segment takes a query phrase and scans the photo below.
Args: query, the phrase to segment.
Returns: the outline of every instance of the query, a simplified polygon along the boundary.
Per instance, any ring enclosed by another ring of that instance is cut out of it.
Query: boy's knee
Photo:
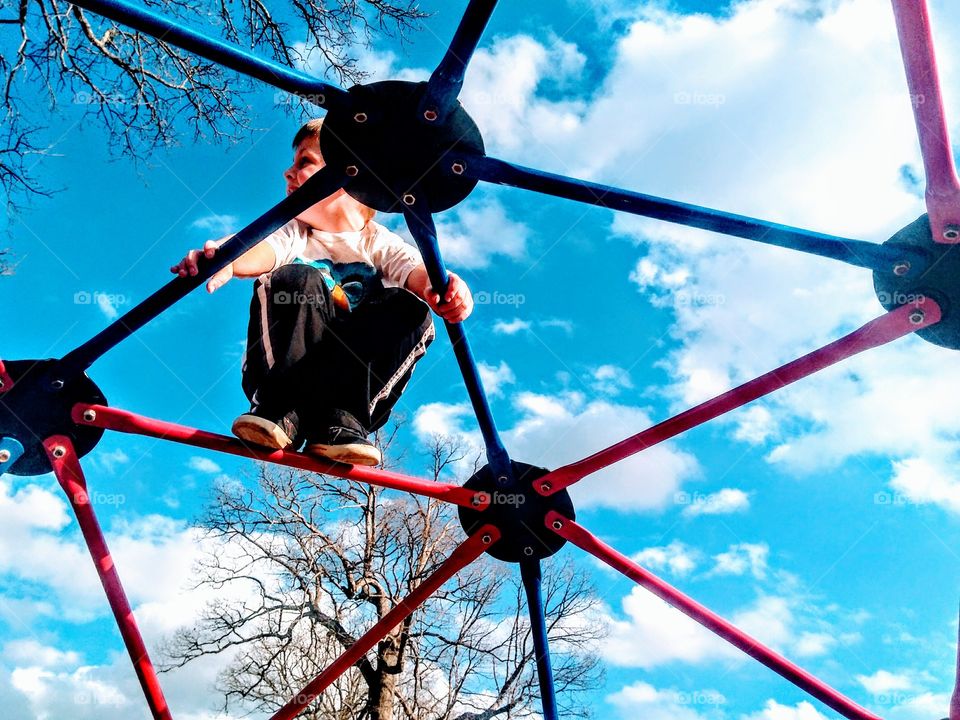
[[[309,265],[297,263],[283,265],[272,272],[270,278],[271,288],[276,289],[290,290],[294,289],[301,290],[311,290],[317,287],[326,287],[322,274],[319,270]]]

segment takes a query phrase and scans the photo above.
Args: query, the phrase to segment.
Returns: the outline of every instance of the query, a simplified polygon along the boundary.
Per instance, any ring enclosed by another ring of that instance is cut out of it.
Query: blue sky
[[[581,521],[600,536],[885,717],[928,720],[945,716],[954,663],[960,561],[960,479],[956,471],[960,414],[952,394],[960,379],[954,354],[911,338],[853,360],[580,483],[573,491]],[[505,4],[496,14],[468,76],[463,103],[482,129],[489,154],[533,166],[878,243],[924,211],[903,170],[922,175],[889,3],[884,0],[760,0],[732,5],[700,2],[658,6],[569,0]],[[835,338],[880,313],[867,272],[772,248],[497,188],[480,188],[467,202],[437,219],[447,262],[492,302],[478,307],[467,328],[492,393],[494,411],[514,458],[551,467],[574,460]],[[273,91],[265,91],[253,106],[262,132],[232,148],[185,143],[153,157],[150,169],[112,161],[103,137],[67,104],[49,122],[57,151],[37,168],[63,192],[8,221],[18,271],[0,283],[7,314],[0,355],[11,358],[60,356],[166,281],[170,264],[203,240],[243,225],[281,197],[294,121],[277,110]],[[84,549],[51,477],[24,479],[0,479],[0,699],[9,717],[136,717],[143,709]],[[764,668],[740,658],[627,582],[568,547],[555,561],[580,563],[592,572],[614,634],[602,649],[608,680],[593,695],[597,714],[695,720],[811,720],[833,714]],[[216,477],[242,472],[245,463],[139,438],[108,434],[84,463],[120,567],[150,642],[158,642],[203,600],[184,591],[196,545],[188,523],[200,512]],[[91,368],[111,405],[223,433],[244,405],[238,378],[250,285],[235,281],[213,296],[196,292]],[[452,355],[441,336],[420,366],[402,404],[412,446],[439,430],[478,442]],[[406,48],[379,40],[359,58],[377,78],[422,78],[439,59],[463,4],[429,3],[436,13]],[[208,687],[216,667],[164,678],[177,717],[214,718]],[[932,1],[949,118],[960,119],[956,85],[959,57],[944,40],[960,25],[960,9]]]

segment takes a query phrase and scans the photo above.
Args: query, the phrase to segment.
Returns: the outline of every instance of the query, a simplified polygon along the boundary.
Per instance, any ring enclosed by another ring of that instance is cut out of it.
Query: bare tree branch
[[[185,135],[207,142],[237,142],[249,136],[251,119],[248,102],[251,92],[265,88],[165,43],[59,0],[1,0],[0,5],[0,81],[6,110],[0,142],[0,185],[7,195],[8,213],[54,191],[41,180],[37,165],[51,148],[81,125],[97,124],[107,133],[112,153],[140,164],[147,162],[154,150],[174,144]],[[198,6],[190,0],[150,0],[150,8],[210,34],[251,49],[286,66],[303,66],[306,62],[324,76],[342,84],[362,81],[353,52],[378,33],[403,37],[426,17],[413,0],[289,0],[267,4],[262,0],[218,0]],[[291,113],[302,109],[299,100],[291,102],[285,95],[276,97],[276,104]]]
[[[276,710],[439,566],[464,537],[454,512],[444,503],[405,496],[325,476],[262,466],[254,488],[235,484],[221,487],[202,520],[210,552],[198,567],[199,584],[216,590],[217,596],[194,626],[182,629],[167,646],[167,668],[183,666],[203,656],[224,654],[230,659],[220,680],[225,706],[260,711]],[[539,713],[538,684],[524,594],[516,569],[485,557],[459,573],[415,613],[397,627],[311,707],[305,717],[423,720],[486,720],[526,718]],[[596,622],[597,600],[585,576],[559,562],[546,561],[543,591],[558,694],[565,715],[586,716],[579,695],[598,681],[601,672],[595,650],[606,629]],[[429,449],[427,460],[435,480],[465,459],[463,449],[450,439],[437,438]],[[396,430],[380,439],[395,440]]]

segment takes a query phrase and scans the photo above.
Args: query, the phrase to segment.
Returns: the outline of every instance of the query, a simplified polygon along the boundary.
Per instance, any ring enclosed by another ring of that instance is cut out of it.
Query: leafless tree
[[[216,548],[199,567],[199,580],[222,595],[193,626],[179,631],[167,649],[167,669],[182,666],[205,655],[230,653],[230,659],[220,678],[225,708],[275,711],[430,574],[464,537],[450,506],[311,473],[263,468],[255,487],[221,486],[203,521],[208,541]],[[310,719],[429,720],[485,720],[527,717],[540,711],[533,650],[523,591],[515,568],[485,557],[463,571],[336,682],[302,717]],[[556,561],[546,561],[544,589],[558,694],[566,715],[587,715],[580,693],[595,685],[601,673],[594,647],[605,631],[596,621],[597,600],[584,575]],[[464,458],[456,443],[437,437],[429,453],[435,480]]]
[[[221,67],[61,0],[0,0],[0,80],[4,102],[3,121],[0,133],[0,185],[7,195],[8,211],[19,208],[32,197],[48,195],[55,189],[41,180],[38,164],[58,140],[70,135],[79,123],[94,123],[106,130],[114,153],[138,161],[148,158],[152,150],[174,143],[186,131],[206,141],[240,141],[251,127],[247,93],[256,86]],[[346,84],[363,78],[356,66],[354,52],[358,45],[368,43],[374,32],[403,36],[425,17],[414,0],[287,0],[267,3],[263,0],[215,0],[197,3],[193,0],[147,0],[144,4],[151,9],[292,67],[314,58],[329,78]],[[75,110],[64,114],[64,105]]]

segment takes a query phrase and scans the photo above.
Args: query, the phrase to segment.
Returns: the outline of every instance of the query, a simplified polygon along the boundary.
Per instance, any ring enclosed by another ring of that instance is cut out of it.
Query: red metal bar
[[[851,333],[819,349],[679,414],[584,459],[559,468],[537,480],[534,487],[541,495],[550,495],[605,467],[782,388],[792,383],[863,351],[883,345],[901,337],[939,322],[941,315],[939,304],[926,297],[922,306],[902,306],[867,323]]]
[[[142,416],[126,411],[105,406],[79,403],[72,409],[72,418],[76,423],[173,441],[235,455],[368,483],[372,485],[409,492],[476,509],[485,509],[491,503],[487,493],[479,493],[451,484],[426,480],[388,471],[321,460],[304,454],[288,451],[270,451],[249,446],[237,439]],[[93,412],[92,418],[87,414],[88,410]]]
[[[97,571],[154,720],[171,720],[172,716],[170,712],[113,560],[87,493],[87,484],[74,448],[69,438],[65,436],[52,436],[43,443],[55,474],[73,509]]]
[[[899,39],[926,175],[926,202],[935,242],[960,243],[960,186],[953,158],[940,87],[927,3],[926,0],[892,0]]]
[[[958,628],[958,652],[955,685],[950,699],[948,720],[960,720],[960,628]]]
[[[352,645],[322,673],[276,713],[269,720],[291,720],[341,675],[356,663],[387,634],[402,622],[457,572],[475,560],[500,538],[500,532],[492,525],[485,525],[458,547],[444,563]]]
[[[554,511],[550,511],[545,520],[547,527],[634,581],[686,615],[780,675],[850,720],[881,720],[875,715],[730,623],[721,617],[604,543],[580,525]]]
[[[6,370],[3,361],[0,359],[0,394],[8,391],[14,386],[14,382]]]

